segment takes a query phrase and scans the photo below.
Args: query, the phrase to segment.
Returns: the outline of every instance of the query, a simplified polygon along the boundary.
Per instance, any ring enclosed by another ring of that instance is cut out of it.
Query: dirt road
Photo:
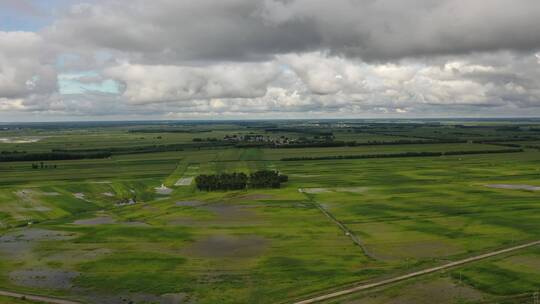
[[[359,247],[366,256],[374,260],[376,260],[374,256],[372,255],[371,254],[357,236],[347,227],[341,222],[337,219],[321,205],[317,202],[316,201],[312,201],[312,202],[316,207],[339,227],[353,242],[355,244]]]
[[[5,291],[0,290],[0,296],[10,297],[13,298],[24,299],[32,301],[54,304],[82,304],[82,302],[78,302],[69,300],[55,298],[51,297],[34,295],[17,293],[13,292]]]
[[[500,250],[494,251],[480,255],[452,262],[442,265],[414,272],[404,275],[372,283],[360,285],[339,291],[326,294],[297,302],[293,304],[308,304],[315,303],[358,292],[382,286],[431,273],[469,263],[502,254],[526,248],[538,245],[540,245],[540,240],[524,244]]]

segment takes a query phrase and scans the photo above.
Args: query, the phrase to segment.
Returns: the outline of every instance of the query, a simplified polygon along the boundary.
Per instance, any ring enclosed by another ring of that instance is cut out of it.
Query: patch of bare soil
[[[109,304],[128,303],[135,303],[140,304],[144,303],[161,304],[189,304],[196,303],[193,297],[186,293],[182,293],[166,294],[160,296],[156,295],[140,293],[129,293],[127,294],[105,295],[97,295],[89,297],[87,301],[90,303]]]
[[[43,192],[42,194],[45,196],[60,196],[61,194],[57,192]]]
[[[32,199],[34,195],[54,196],[58,196],[61,194],[57,192],[43,192],[30,189],[23,189],[15,191],[15,195],[21,199],[25,200],[26,199]]]
[[[86,198],[84,193],[75,193],[73,194],[75,198],[89,202],[88,201]]]
[[[269,194],[249,194],[238,197],[238,198],[242,200],[259,200],[270,199],[274,198],[274,196]]]
[[[258,236],[242,236],[220,235],[214,235],[204,239],[198,240],[185,249],[186,253],[194,256],[214,258],[246,258],[258,256],[267,248],[269,241],[262,237]]]
[[[50,211],[53,209],[46,207],[41,206],[37,206],[35,207],[28,207],[30,208],[22,207],[18,208],[18,210],[25,211],[29,211],[46,212]]]
[[[180,178],[175,184],[175,186],[187,186],[191,185],[194,179],[193,177],[183,177],[185,178]]]
[[[250,206],[246,206],[217,203],[215,204],[206,204],[194,207],[196,208],[207,211],[214,215],[211,219],[206,219],[202,220],[194,218],[180,216],[176,218],[173,218],[168,221],[168,225],[193,226],[248,226],[260,224],[261,220],[251,209]]]
[[[243,222],[253,222],[256,218],[256,214],[252,211],[245,207],[236,205],[218,204],[212,204],[203,206],[201,208],[209,211],[215,214],[216,218],[212,220],[213,223],[222,224],[231,224]]]
[[[156,187],[155,190],[156,193],[162,195],[169,195],[173,190],[163,185],[159,186],[161,187]]]
[[[461,285],[448,278],[440,278],[429,281],[422,281],[400,288],[397,293],[373,292],[371,295],[357,299],[344,302],[350,304],[433,304],[431,303],[443,304],[466,303],[479,301],[483,299],[483,293],[466,285]]]
[[[321,175],[304,174],[292,174],[289,176],[293,177],[308,178],[316,177],[320,177]]]
[[[18,210],[23,211],[28,211],[47,212],[53,210],[50,208],[42,205],[42,201],[37,197],[40,195],[48,195],[52,193],[45,193],[38,191],[27,189],[22,189],[15,192],[15,194],[21,202],[17,208]]]
[[[88,249],[66,250],[62,250],[51,254],[44,258],[45,261],[52,262],[63,262],[67,261],[71,262],[86,261],[97,259],[105,255],[112,253],[112,250],[105,248],[92,248]]]
[[[203,224],[202,222],[194,220],[194,219],[182,217],[178,217],[171,220],[167,223],[168,225],[177,226],[202,226]]]
[[[72,280],[77,277],[79,273],[71,271],[52,269],[28,269],[26,270],[20,270],[12,271],[9,275],[10,280],[17,285],[36,288],[59,289],[69,289],[73,287]]]
[[[523,184],[488,184],[487,187],[499,189],[521,190],[534,191],[540,191],[540,187],[539,186],[535,186]]]
[[[300,188],[299,191],[300,192],[311,194],[325,193],[330,192],[330,190],[326,188]]]
[[[299,192],[311,194],[327,193],[332,192],[343,192],[358,193],[362,193],[368,190],[368,188],[366,187],[337,187],[335,188],[302,188],[298,189]]]
[[[205,204],[205,202],[199,201],[180,201],[175,203],[175,206],[182,207],[197,207]]]
[[[369,189],[366,187],[338,187],[333,189],[337,192],[345,192],[358,193],[362,193],[367,191]]]
[[[116,222],[112,217],[106,216],[99,216],[101,217],[97,217],[88,219],[82,219],[74,221],[73,224],[78,225],[98,225],[113,224]]]
[[[151,212],[159,212],[160,210],[160,209],[154,206],[149,205],[145,205],[141,208],[143,209]]]
[[[517,256],[513,256],[506,258],[500,262],[503,268],[506,263],[508,263],[518,265],[523,267],[529,272],[536,273],[540,273],[540,257],[537,255],[515,255]]]
[[[34,195],[36,195],[36,193],[34,190],[26,189],[22,189],[14,192],[16,196],[20,199],[24,201],[32,200]]]
[[[134,221],[129,221],[127,222],[122,222],[121,224],[125,226],[142,227],[144,227],[151,226],[144,222]]]
[[[19,144],[35,143],[41,140],[43,138],[41,137],[10,137],[6,138],[0,138],[0,143]]]

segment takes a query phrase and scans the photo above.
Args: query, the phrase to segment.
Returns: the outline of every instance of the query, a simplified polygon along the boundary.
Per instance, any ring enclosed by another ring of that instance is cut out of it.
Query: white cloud
[[[193,1],[181,0],[129,1],[112,0],[77,4],[40,32],[0,32],[0,118],[9,117],[11,111],[80,116],[117,115],[148,115],[155,117],[186,115],[212,116],[285,117],[307,113],[312,116],[419,115],[475,112],[481,115],[524,113],[540,115],[540,37],[537,33],[540,23],[540,2],[533,0],[514,2],[494,0],[487,6],[483,0],[350,1],[298,0],[205,0]]]
[[[56,90],[57,84],[57,73],[50,61],[49,53],[46,45],[41,36],[37,34],[29,32],[4,32],[0,31],[0,97],[7,98],[19,98],[34,94],[47,94]]]
[[[199,67],[189,66],[169,66],[159,65],[155,66],[131,64],[127,63],[105,70],[105,75],[124,83],[125,87],[123,95],[129,102],[137,104],[182,101],[198,99],[233,98],[255,98],[265,95],[269,83],[279,75],[280,71],[277,65],[270,63],[229,63]]]
[[[334,94],[346,89],[348,91],[361,91],[365,89],[365,76],[362,63],[345,59],[341,57],[330,57],[322,53],[295,54],[280,56],[280,60],[289,66],[305,83],[310,90],[315,94],[319,94],[323,95],[330,94]]]

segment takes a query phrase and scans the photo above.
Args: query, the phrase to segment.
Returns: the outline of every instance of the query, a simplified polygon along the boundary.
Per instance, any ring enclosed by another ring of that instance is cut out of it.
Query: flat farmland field
[[[528,124],[518,131],[501,131],[500,121],[475,133],[452,123],[437,125],[381,124],[370,122],[346,122],[310,123],[289,121],[276,123],[156,124],[81,126],[31,127],[6,131],[0,138],[29,138],[41,136],[44,140],[0,144],[3,155],[29,155],[37,160],[0,161],[0,291],[67,299],[81,303],[291,303],[364,284],[380,282],[397,276],[540,240],[540,153],[536,148],[507,146],[516,136],[537,137]],[[323,300],[330,303],[512,303],[529,303],[540,286],[540,250],[536,245],[383,286]],[[278,188],[257,188],[223,191],[199,191],[196,176],[231,173],[252,173],[263,170],[277,171],[289,179]],[[109,153],[100,158],[57,159],[61,156],[79,155],[91,150]],[[406,156],[410,152],[472,152],[458,155]],[[316,159],[327,156],[381,155],[370,159]],[[0,303],[27,303],[25,299],[0,298]]]

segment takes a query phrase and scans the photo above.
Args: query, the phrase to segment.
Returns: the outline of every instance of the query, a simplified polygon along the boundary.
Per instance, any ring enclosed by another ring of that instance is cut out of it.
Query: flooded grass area
[[[183,127],[193,133],[132,133],[131,128],[97,129],[90,135],[73,130],[56,138],[43,130],[19,138],[44,137],[40,141],[29,143],[0,143],[5,151],[26,150],[40,153],[57,149],[92,149],[96,146],[118,151],[146,146],[173,150],[148,153],[114,153],[110,158],[45,161],[52,166],[34,169],[31,162],[0,162],[0,288],[79,299],[88,303],[290,303],[324,291],[382,279],[537,239],[540,235],[539,172],[540,154],[531,148],[519,153],[503,153],[358,159],[353,158],[283,161],[287,157],[323,157],[447,151],[483,151],[501,149],[497,145],[474,143],[482,137],[464,136],[460,143],[380,144],[376,140],[420,139],[431,136],[455,139],[456,128],[463,133],[473,131],[453,126],[406,128],[371,126],[369,130],[387,134],[355,132],[360,128],[329,128],[335,137],[366,144],[357,146],[292,148],[248,146],[236,147],[231,139],[226,146],[196,147],[193,138],[218,138],[217,144],[225,135],[259,133],[271,136],[276,131],[270,126],[250,126],[224,123],[220,130],[208,131],[205,125]],[[538,248],[531,248],[523,252],[506,255],[365,293],[339,299],[334,303],[405,304],[439,302],[443,304],[487,302],[533,291],[540,279]],[[241,172],[248,174],[263,169],[277,170],[289,178],[277,189],[248,187],[237,191],[198,191],[195,182],[196,175]],[[294,138],[315,136],[279,131],[279,135]],[[369,257],[351,238],[353,234],[369,251]]]

